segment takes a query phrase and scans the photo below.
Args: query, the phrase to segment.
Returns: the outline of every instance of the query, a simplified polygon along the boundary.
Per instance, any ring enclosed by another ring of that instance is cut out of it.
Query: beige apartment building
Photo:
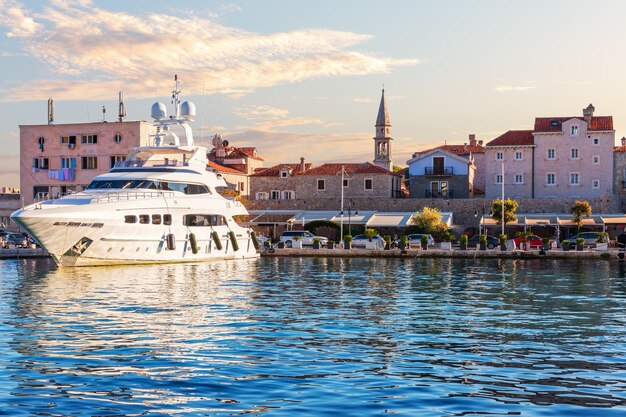
[[[94,176],[107,172],[118,161],[123,161],[132,147],[149,145],[154,128],[151,123],[143,121],[125,121],[121,122],[108,122],[65,124],[20,125],[20,185],[24,204],[30,204],[36,200],[60,196],[68,193],[80,191],[88,184]]]

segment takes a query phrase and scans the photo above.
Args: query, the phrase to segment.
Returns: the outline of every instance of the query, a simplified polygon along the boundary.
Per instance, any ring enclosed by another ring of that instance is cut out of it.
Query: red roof
[[[286,168],[291,170],[291,175],[297,175],[301,173],[301,166],[300,162],[295,164],[282,164],[276,165],[272,167],[264,169],[257,170],[250,176],[259,177],[264,177],[279,176],[281,170]],[[305,163],[305,170],[311,169],[312,165],[311,163]]]
[[[242,158],[247,157],[262,161],[264,160],[260,157],[256,156],[256,147],[245,147],[239,148],[231,146],[224,147],[225,152],[225,156],[219,159]],[[213,148],[208,155],[210,159],[217,159],[216,154],[215,148]]]
[[[302,175],[336,175],[341,174],[342,168],[344,168],[346,174],[387,174],[401,176],[401,174],[397,174],[380,167],[369,162],[364,163],[328,163],[308,170]]]
[[[419,151],[414,154],[415,156],[427,153],[438,149],[446,151],[459,156],[470,155],[468,154],[484,153],[485,151],[484,146],[474,145],[443,145],[438,147],[429,149],[424,151]]]
[[[495,146],[517,146],[532,145],[534,144],[533,131],[529,130],[511,130],[494,139],[485,145],[490,147]]]
[[[536,118],[534,130],[536,132],[560,132],[562,129],[561,125],[564,122],[575,118],[580,120],[585,121],[584,117],[573,116],[571,117],[546,117]],[[593,116],[589,127],[588,128],[589,131],[600,131],[613,130],[613,125],[612,116]]]
[[[245,175],[245,173],[241,171],[220,164],[209,160],[207,166],[208,164],[208,167],[216,170],[222,173],[228,173]]]

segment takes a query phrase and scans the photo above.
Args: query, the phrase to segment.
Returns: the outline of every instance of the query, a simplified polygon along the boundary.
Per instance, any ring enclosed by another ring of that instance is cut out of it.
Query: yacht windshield
[[[87,190],[120,189],[146,189],[153,190],[176,191],[186,194],[206,194],[210,193],[209,189],[207,186],[200,184],[184,183],[167,181],[151,180],[94,180],[88,185]]]

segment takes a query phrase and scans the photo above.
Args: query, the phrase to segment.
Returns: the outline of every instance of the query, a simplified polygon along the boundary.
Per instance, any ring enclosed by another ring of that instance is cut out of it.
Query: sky
[[[487,142],[511,129],[532,129],[535,117],[582,116],[582,109],[592,102],[598,115],[612,115],[618,139],[626,134],[626,24],[626,2],[619,0],[586,1],[568,0],[436,0],[385,0],[246,0],[239,1],[85,0],[0,0],[0,186],[19,186],[19,125],[47,123],[47,98],[55,100],[55,124],[101,121],[103,105],[109,121],[116,120],[118,91],[124,91],[129,120],[149,120],[150,106],[155,100],[168,103],[175,73],[182,82],[182,98],[195,103],[199,114],[193,126],[197,143],[209,145],[211,137],[218,132],[234,146],[256,146],[267,167],[284,162],[298,162],[301,156],[311,163],[372,161],[374,152],[374,127],[383,85],[392,127],[392,161],[403,167],[413,152],[448,143],[465,143],[470,133]]]

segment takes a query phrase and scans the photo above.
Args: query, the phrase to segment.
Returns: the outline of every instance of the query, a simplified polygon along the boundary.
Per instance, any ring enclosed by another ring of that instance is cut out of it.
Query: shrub
[[[606,243],[608,240],[608,233],[600,233],[597,240],[597,243]]]
[[[583,245],[584,243],[584,238],[577,238],[576,241],[576,245]]]
[[[426,245],[428,244],[428,240],[429,240],[427,235],[423,235],[420,237],[420,241],[422,245]]]
[[[345,244],[347,245],[351,244],[351,243],[353,239],[352,235],[345,235],[343,239]]]
[[[459,240],[460,244],[467,245],[468,241],[468,236],[464,234],[460,236]]]
[[[483,234],[482,233],[479,237],[479,244],[484,245],[488,244],[487,243],[487,236]]]

